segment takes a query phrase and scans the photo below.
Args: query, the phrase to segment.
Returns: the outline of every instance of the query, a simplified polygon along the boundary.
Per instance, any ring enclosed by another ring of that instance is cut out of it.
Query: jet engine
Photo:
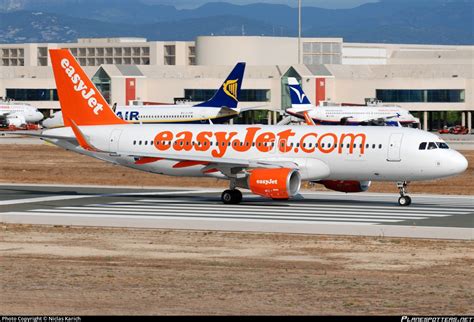
[[[250,189],[255,194],[269,198],[276,199],[288,199],[298,194],[301,184],[301,176],[298,170],[286,168],[259,168],[248,171],[251,172],[247,178],[247,187],[242,187]]]
[[[317,183],[323,184],[327,189],[328,189],[336,191],[348,193],[351,192],[360,192],[367,191],[371,185],[371,181],[366,181],[344,180],[322,180],[315,183]]]

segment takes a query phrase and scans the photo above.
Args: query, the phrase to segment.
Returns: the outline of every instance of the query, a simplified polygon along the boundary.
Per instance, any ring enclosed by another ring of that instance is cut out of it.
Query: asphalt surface
[[[244,201],[238,205],[224,205],[220,200],[220,190],[195,188],[191,190],[167,188],[147,189],[71,186],[25,185],[0,185],[0,222],[9,223],[152,228],[296,233],[406,237],[460,239],[472,240],[474,236],[474,198],[466,196],[411,195],[413,202],[410,207],[400,207],[397,203],[398,195],[369,193],[353,194],[318,192],[302,192],[302,198],[289,201],[275,201],[244,193]]]

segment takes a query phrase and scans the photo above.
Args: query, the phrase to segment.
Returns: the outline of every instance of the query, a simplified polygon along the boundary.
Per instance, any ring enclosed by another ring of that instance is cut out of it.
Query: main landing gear
[[[236,189],[228,189],[223,192],[221,196],[221,199],[224,204],[237,204],[241,202],[242,200],[242,194],[240,190]]]
[[[398,188],[400,193],[400,197],[398,200],[399,205],[402,206],[409,206],[411,203],[411,199],[407,194],[407,188],[408,184],[405,180],[404,182],[397,182],[397,188]]]

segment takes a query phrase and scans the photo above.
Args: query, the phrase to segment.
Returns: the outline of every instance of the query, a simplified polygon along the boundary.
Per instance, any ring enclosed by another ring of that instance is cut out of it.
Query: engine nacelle
[[[341,192],[350,193],[367,191],[371,185],[371,181],[366,181],[344,180],[322,180],[317,182],[324,185],[328,189]]]
[[[297,170],[286,168],[274,168],[268,169],[264,168],[251,170],[247,180],[248,188],[255,194],[269,198],[276,199],[288,199],[298,194],[301,184],[301,176]]]

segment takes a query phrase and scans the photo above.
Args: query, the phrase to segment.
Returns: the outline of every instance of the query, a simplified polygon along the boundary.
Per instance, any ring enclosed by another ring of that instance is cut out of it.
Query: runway
[[[411,195],[414,203],[409,207],[400,207],[397,203],[398,195],[370,193],[350,194],[323,192],[302,192],[302,199],[287,201],[273,201],[249,194],[244,194],[244,201],[238,205],[223,205],[220,200],[221,190],[196,188],[187,190],[180,188],[135,189],[124,187],[87,187],[36,185],[0,185],[0,222],[10,223],[152,228],[294,233],[433,238],[459,239],[472,240],[474,236],[474,202],[472,196]]]

